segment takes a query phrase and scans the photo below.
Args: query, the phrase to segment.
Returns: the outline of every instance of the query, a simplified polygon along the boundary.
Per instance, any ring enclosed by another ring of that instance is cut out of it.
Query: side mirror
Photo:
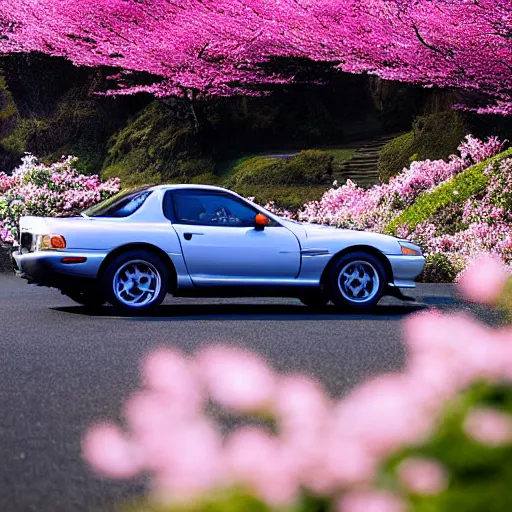
[[[262,230],[270,223],[270,219],[263,214],[262,213],[258,213],[255,217],[254,221],[256,230]]]

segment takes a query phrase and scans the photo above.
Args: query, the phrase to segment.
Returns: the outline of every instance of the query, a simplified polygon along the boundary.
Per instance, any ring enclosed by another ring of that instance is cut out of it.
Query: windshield
[[[142,205],[152,192],[147,186],[142,188],[124,190],[110,198],[87,209],[81,215],[89,217],[113,217],[117,218],[122,217],[126,217],[136,212]]]

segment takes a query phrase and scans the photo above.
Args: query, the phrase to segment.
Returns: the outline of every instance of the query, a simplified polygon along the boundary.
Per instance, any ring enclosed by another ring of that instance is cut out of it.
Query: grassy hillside
[[[462,203],[485,189],[489,180],[488,176],[484,173],[485,169],[492,163],[501,161],[505,158],[512,157],[512,149],[510,149],[467,169],[450,180],[443,183],[431,191],[420,194],[414,203],[409,207],[398,217],[391,222],[386,229],[386,233],[395,234],[398,226],[402,224],[407,224],[412,231],[419,223],[426,221],[441,209],[446,208],[455,203]]]

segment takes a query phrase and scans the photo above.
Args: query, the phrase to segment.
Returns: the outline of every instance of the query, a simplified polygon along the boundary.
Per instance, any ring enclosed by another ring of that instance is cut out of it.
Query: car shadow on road
[[[333,306],[327,306],[313,310],[299,304],[234,304],[217,303],[213,304],[164,304],[151,314],[129,315],[122,314],[107,306],[95,309],[90,309],[80,306],[55,307],[51,309],[66,313],[101,318],[124,318],[128,320],[151,321],[182,320],[200,320],[204,321],[227,320],[290,320],[295,321],[304,320],[311,321],[316,320],[320,321],[342,319],[386,320],[392,317],[400,317],[426,308],[427,306],[423,304],[380,305],[370,311],[341,311]]]

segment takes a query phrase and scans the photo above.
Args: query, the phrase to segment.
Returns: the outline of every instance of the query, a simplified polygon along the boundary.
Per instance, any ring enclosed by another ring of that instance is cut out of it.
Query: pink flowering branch
[[[459,0],[300,0],[263,1],[259,0],[217,0],[213,2],[151,0],[132,1],[116,0],[2,0],[0,16],[0,53],[37,51],[66,58],[78,66],[109,67],[122,70],[120,75],[112,74],[119,85],[110,89],[112,94],[132,94],[143,91],[160,96],[181,95],[190,89],[204,95],[255,94],[255,88],[292,81],[294,77],[267,72],[268,64],[275,58],[298,58],[327,63],[351,73],[373,73],[385,79],[475,92],[487,100],[486,106],[464,106],[482,112],[506,115],[511,113],[512,65],[510,0],[481,0],[474,2]],[[137,73],[151,74],[155,79],[148,85],[137,84]]]

